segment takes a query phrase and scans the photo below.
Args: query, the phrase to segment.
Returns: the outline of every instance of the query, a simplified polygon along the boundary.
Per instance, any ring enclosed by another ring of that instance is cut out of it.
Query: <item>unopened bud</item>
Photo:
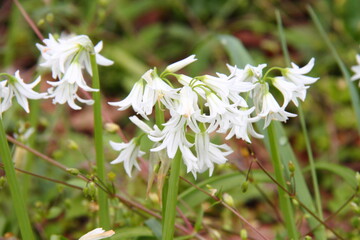
[[[39,26],[39,27],[43,25],[45,22],[46,21],[42,18],[37,22],[37,26]]]
[[[117,124],[113,123],[106,123],[104,126],[104,128],[107,132],[112,133],[114,133],[120,129],[120,128]]]
[[[312,237],[308,235],[306,235],[304,239],[305,240],[312,240]]]
[[[214,196],[215,196],[218,190],[212,187],[211,185],[207,184],[206,186],[209,190],[211,195]]]
[[[223,195],[223,199],[225,203],[232,207],[233,207],[235,206],[234,201],[232,197],[232,196],[227,193],[224,193]]]
[[[111,172],[108,173],[107,176],[109,180],[109,181],[113,182],[116,178],[116,174],[115,173],[111,171]]]
[[[158,204],[160,201],[159,202],[159,198],[158,194],[151,192],[148,194],[149,199],[154,203]]]
[[[68,148],[72,150],[78,150],[79,148],[78,144],[74,141],[70,139],[67,141],[67,148]]]
[[[95,199],[96,195],[96,186],[94,182],[90,182],[90,184],[88,186],[89,189],[88,194],[91,199]]]
[[[0,189],[4,188],[6,184],[6,179],[3,175],[1,178],[0,176]]]
[[[299,202],[295,199],[293,197],[292,202],[294,206],[299,206]]]
[[[352,208],[356,213],[360,213],[360,208],[358,204],[354,202],[351,202],[350,204]]]
[[[74,168],[67,168],[66,171],[71,174],[75,176],[76,176],[80,174],[80,171],[78,169]]]
[[[246,181],[242,184],[241,189],[244,194],[248,189],[248,186],[249,182],[247,181]]]
[[[360,187],[360,173],[358,172],[357,171],[355,177],[357,182],[357,186]]]
[[[247,240],[248,238],[248,234],[246,229],[242,229],[240,232],[240,234],[241,240]]]
[[[54,20],[54,14],[52,13],[48,13],[46,16],[46,21],[50,23],[52,23]]]
[[[293,162],[291,160],[288,164],[289,171],[292,173],[296,172],[295,171],[295,166]]]

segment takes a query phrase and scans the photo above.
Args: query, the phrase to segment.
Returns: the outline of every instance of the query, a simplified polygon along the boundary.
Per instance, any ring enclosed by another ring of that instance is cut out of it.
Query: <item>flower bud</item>
[[[218,190],[212,187],[211,185],[207,184],[206,186],[209,190],[211,195],[214,196],[215,196]]]
[[[242,229],[240,232],[240,234],[241,240],[247,240],[248,238],[247,230],[246,229]]]
[[[158,194],[151,192],[148,194],[148,196],[151,201],[152,202],[156,204],[158,204],[160,202]]]
[[[113,123],[105,123],[104,127],[105,131],[107,131],[109,133],[114,133],[120,129],[120,128],[117,124]]]
[[[312,240],[312,237],[308,235],[306,236],[305,236],[304,240]]]
[[[225,203],[232,207],[233,207],[235,206],[234,201],[232,197],[232,196],[227,193],[224,193],[223,195],[223,199]]]
[[[295,171],[295,166],[293,162],[291,160],[288,164],[289,171],[292,173],[296,172]]]
[[[67,168],[66,171],[71,174],[75,176],[76,176],[80,174],[80,171],[78,169],[74,168]]]
[[[67,148],[68,148],[72,150],[78,150],[79,148],[78,144],[74,141],[70,139],[67,141]]]
[[[111,171],[111,172],[108,173],[107,176],[109,180],[109,181],[113,182],[116,178],[116,174],[115,173]]]
[[[6,179],[3,175],[1,178],[0,176],[0,189],[4,188],[6,184]]]
[[[248,188],[249,181],[246,181],[242,184],[241,189],[244,194],[247,190]]]

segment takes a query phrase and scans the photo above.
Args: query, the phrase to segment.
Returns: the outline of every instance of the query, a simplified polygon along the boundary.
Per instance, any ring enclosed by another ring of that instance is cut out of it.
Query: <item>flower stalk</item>
[[[163,240],[171,240],[173,239],[175,223],[177,199],[179,184],[179,178],[181,165],[182,155],[180,150],[178,150],[175,156],[172,160],[170,174],[168,182],[167,194],[165,206],[165,210],[163,213],[162,239]]]
[[[17,180],[14,167],[11,156],[10,151],[6,137],[6,134],[3,125],[1,117],[0,118],[0,156],[4,165],[4,167],[12,198],[13,207],[18,221],[20,230],[23,237],[23,239],[34,240],[34,236],[31,225],[30,220],[26,208],[24,199]]]
[[[94,136],[95,140],[96,160],[96,172],[98,177],[100,181],[105,182],[105,170],[103,146],[102,127],[102,119],[101,102],[101,98],[100,91],[95,91],[97,92],[93,92],[94,108]],[[111,228],[110,227],[110,219],[109,215],[107,194],[103,191],[99,191],[98,199],[99,205],[99,219],[100,225],[107,229]],[[95,54],[90,54],[91,67],[93,72],[92,81],[92,85],[94,89],[100,89],[100,84],[97,64],[96,63],[96,59]]]
[[[298,232],[295,223],[295,219],[289,196],[287,194],[281,187],[278,187],[279,202],[280,208],[288,234],[289,239],[298,239]],[[286,182],[284,176],[282,163],[280,157],[277,141],[277,137],[275,133],[274,124],[275,123],[271,123],[268,128],[268,133],[272,163],[275,173],[275,178],[277,182],[278,182],[280,186],[286,186]]]

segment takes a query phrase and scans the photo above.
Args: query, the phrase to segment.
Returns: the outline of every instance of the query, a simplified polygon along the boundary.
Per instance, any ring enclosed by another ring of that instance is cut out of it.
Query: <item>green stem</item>
[[[308,156],[310,165],[312,180],[314,190],[315,194],[315,199],[317,211],[318,215],[321,220],[323,220],[322,206],[321,201],[320,193],[318,185],[317,176],[314,161],[313,154],[310,142],[306,125],[303,110],[300,102],[298,107],[300,120],[301,125],[305,141]]]
[[[162,240],[170,240],[174,239],[173,234],[174,236],[175,219],[176,215],[177,195],[178,195],[179,181],[180,170],[182,155],[179,149],[175,156],[172,160],[169,180],[168,184],[168,188],[165,208],[165,212],[163,218]]]
[[[288,232],[289,238],[294,240],[298,238],[298,232],[296,228],[294,215],[289,196],[287,194],[282,188],[278,187],[279,201],[280,209],[284,218],[284,222]],[[286,183],[283,172],[283,168],[278,149],[277,138],[274,127],[274,123],[271,123],[268,128],[268,132],[271,156],[272,162],[274,168],[276,181],[282,186],[286,186]]]
[[[13,207],[18,220],[21,233],[23,239],[34,240],[34,237],[30,221],[25,204],[25,202],[17,180],[13,163],[11,157],[10,151],[6,137],[6,134],[3,125],[1,117],[0,118],[0,154],[4,167],[12,198]]]
[[[100,83],[99,79],[98,68],[96,62],[95,54],[90,54],[91,65],[93,73],[92,84],[93,88],[100,90],[93,93],[94,105],[94,135],[95,139],[96,161],[96,172],[98,177],[102,182],[106,182],[105,179],[105,170],[103,146],[103,137],[102,126],[103,128],[102,119],[101,102],[100,87]],[[99,218],[100,226],[106,229],[110,229],[110,219],[109,214],[107,194],[103,191],[99,191],[98,197],[99,207]]]

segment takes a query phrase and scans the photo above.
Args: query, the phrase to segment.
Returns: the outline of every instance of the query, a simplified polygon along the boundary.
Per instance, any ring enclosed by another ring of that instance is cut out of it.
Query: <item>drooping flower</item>
[[[42,41],[46,45],[36,44],[37,48],[41,51],[43,61],[40,66],[51,69],[53,79],[59,78],[59,81],[53,82],[48,82],[52,87],[50,90],[50,96],[54,98],[53,103],[58,103],[63,104],[67,102],[69,106],[76,110],[82,109],[75,103],[75,99],[88,104],[92,104],[92,100],[85,100],[78,97],[77,92],[79,88],[89,92],[98,91],[98,89],[93,89],[86,84],[83,74],[83,68],[87,71],[89,75],[92,75],[92,70],[90,58],[90,54],[95,54],[96,63],[100,65],[107,66],[111,65],[113,62],[99,54],[102,48],[102,42],[100,42],[94,47],[88,36],[84,35],[80,35],[76,36],[72,35],[63,35],[56,39],[49,33],[49,38]],[[60,95],[65,93],[65,96]]]
[[[357,65],[351,67],[351,70],[355,73],[351,78],[352,82],[353,81],[360,79],[360,54],[357,54],[356,57]],[[360,83],[359,81],[359,85],[360,87]]]
[[[124,164],[124,168],[127,174],[131,177],[132,169],[134,166],[139,170],[141,169],[140,168],[136,160],[137,157],[140,157],[145,154],[145,153],[140,150],[140,147],[137,139],[135,138],[130,141],[131,142],[125,143],[116,143],[110,140],[110,144],[112,148],[116,151],[120,151],[119,155],[116,159],[111,162],[111,164],[115,164],[123,162]]]
[[[210,138],[208,132],[200,132],[195,135],[195,147],[197,155],[197,165],[198,169],[195,173],[197,172],[201,173],[209,169],[209,176],[211,176],[213,172],[214,168],[214,163],[219,164],[224,164],[227,160],[226,156],[227,156],[233,152],[231,148],[227,144],[218,145],[210,142]]]
[[[110,237],[116,233],[112,230],[106,231],[101,228],[97,228],[87,233],[78,239],[81,240],[98,240]]]
[[[34,82],[28,84],[24,83],[24,82],[20,75],[19,70],[15,71],[15,76],[8,74],[0,74],[0,76],[5,76],[8,80],[0,81],[0,98],[3,98],[1,102],[1,110],[0,114],[8,109],[12,104],[12,99],[14,96],[21,107],[29,114],[29,108],[28,99],[43,99],[47,97],[47,93],[39,93],[34,91],[33,89],[41,80],[39,76]]]

